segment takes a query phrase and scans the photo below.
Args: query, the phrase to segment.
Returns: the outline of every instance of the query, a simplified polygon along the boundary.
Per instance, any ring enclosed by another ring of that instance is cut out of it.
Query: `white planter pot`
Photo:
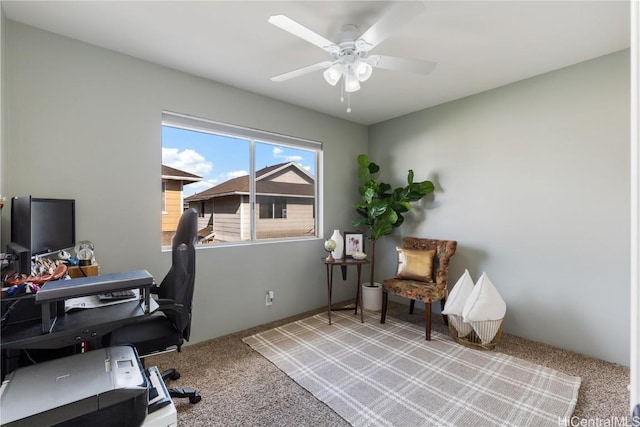
[[[374,311],[380,311],[382,307],[382,284],[375,282],[373,287],[369,286],[369,282],[364,282],[361,287],[362,295],[362,305],[365,310]]]

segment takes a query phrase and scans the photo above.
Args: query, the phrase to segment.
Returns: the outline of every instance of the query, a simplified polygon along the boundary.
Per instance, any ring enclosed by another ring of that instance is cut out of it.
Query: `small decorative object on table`
[[[87,266],[92,265],[95,259],[94,254],[95,245],[90,241],[84,240],[77,243],[75,247],[76,256],[79,261],[79,266]]]
[[[364,253],[365,247],[364,249],[365,237],[364,233],[357,231],[346,231],[344,234],[344,253],[346,257],[358,259],[355,255],[357,253]]]
[[[324,246],[325,250],[329,253],[326,259],[329,263],[334,261],[333,255],[332,257],[332,252],[336,247],[336,243],[334,240],[330,239],[324,242]]]
[[[366,259],[367,256],[366,253],[359,251],[358,252],[354,252],[351,254],[352,258],[356,259],[357,260],[361,260]]]
[[[330,239],[335,242],[335,247],[331,254],[334,259],[342,259],[344,255],[344,240],[339,230],[335,229]]]

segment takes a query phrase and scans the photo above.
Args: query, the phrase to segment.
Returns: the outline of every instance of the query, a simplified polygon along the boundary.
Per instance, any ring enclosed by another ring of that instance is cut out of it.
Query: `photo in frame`
[[[364,252],[365,239],[365,235],[363,233],[355,231],[345,231],[344,234],[344,253],[346,257],[352,258],[354,253],[359,252]]]

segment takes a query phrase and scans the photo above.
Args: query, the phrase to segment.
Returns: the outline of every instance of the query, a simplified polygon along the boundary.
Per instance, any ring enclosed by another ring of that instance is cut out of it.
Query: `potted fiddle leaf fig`
[[[360,182],[359,191],[362,201],[353,205],[360,217],[352,221],[352,225],[356,227],[365,227],[368,231],[367,235],[371,243],[368,257],[370,261],[370,282],[363,284],[363,295],[367,287],[376,287],[375,280],[375,255],[376,243],[379,239],[392,233],[393,229],[402,225],[405,219],[403,215],[412,209],[412,203],[418,201],[428,194],[434,192],[434,184],[430,181],[414,182],[414,175],[413,170],[408,170],[407,185],[392,189],[390,184],[377,181],[374,176],[381,169],[376,163],[372,162],[366,154],[361,154],[357,157],[358,165],[358,175]],[[378,310],[381,302],[371,309]]]

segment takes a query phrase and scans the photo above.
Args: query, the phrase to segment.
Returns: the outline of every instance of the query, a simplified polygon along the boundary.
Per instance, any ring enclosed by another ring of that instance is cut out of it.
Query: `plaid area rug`
[[[563,425],[564,420],[572,415],[577,400],[580,378],[566,375],[554,370],[499,353],[470,349],[456,343],[450,337],[433,331],[431,342],[425,341],[423,327],[387,317],[387,324],[379,324],[379,317],[365,313],[365,324],[360,323],[360,316],[336,311],[332,316],[332,325],[328,325],[326,312],[245,338],[243,341],[261,354],[354,426],[549,426]]]

